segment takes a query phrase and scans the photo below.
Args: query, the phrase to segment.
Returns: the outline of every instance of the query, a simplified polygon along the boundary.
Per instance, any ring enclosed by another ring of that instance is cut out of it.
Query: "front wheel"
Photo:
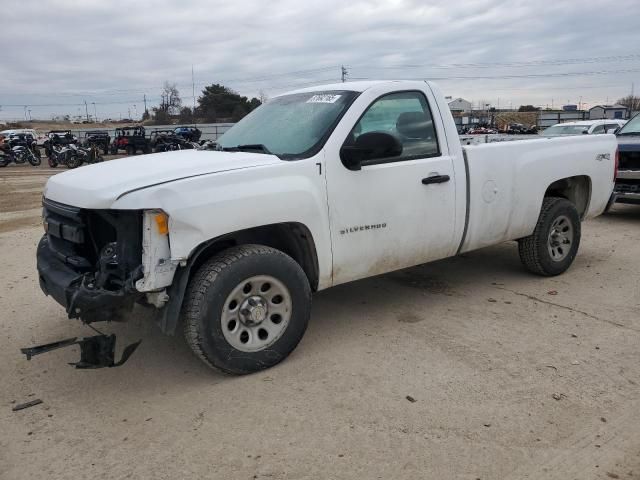
[[[41,153],[39,149],[38,148],[34,148],[34,149],[30,151],[28,160],[31,165],[34,166],[39,166],[41,163]]]
[[[74,169],[80,166],[83,162],[82,158],[78,155],[73,154],[68,157],[67,158],[66,166],[70,169]]]
[[[520,260],[528,270],[539,275],[548,276],[558,275],[566,271],[575,259],[579,246],[581,234],[581,225],[579,215],[573,203],[563,198],[553,197],[548,197],[544,199],[540,215],[533,234],[518,241]]]
[[[298,263],[282,252],[269,247],[257,245],[243,245],[226,250],[214,256],[201,266],[188,285],[183,310],[184,332],[187,342],[197,356],[210,366],[226,373],[237,374],[247,374],[274,366],[288,356],[295,348],[305,332],[310,315],[311,291],[307,277]]]

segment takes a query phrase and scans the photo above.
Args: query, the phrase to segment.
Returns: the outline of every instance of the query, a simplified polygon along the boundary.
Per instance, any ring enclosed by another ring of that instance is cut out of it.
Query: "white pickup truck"
[[[345,82],[299,90],[275,97],[239,122],[218,140],[219,151],[179,151],[115,160],[56,175],[49,180],[44,191],[43,219],[46,233],[38,246],[37,263],[42,290],[66,308],[69,317],[89,322],[115,319],[138,303],[157,309],[159,328],[171,335],[180,323],[194,352],[207,364],[225,372],[243,374],[270,367],[284,359],[299,343],[310,317],[312,293],[331,286],[448,257],[506,241],[517,240],[523,265],[540,276],[564,273],[574,260],[580,242],[581,220],[602,214],[614,186],[617,146],[614,135],[525,140],[462,148],[447,103],[434,83],[417,81]]]

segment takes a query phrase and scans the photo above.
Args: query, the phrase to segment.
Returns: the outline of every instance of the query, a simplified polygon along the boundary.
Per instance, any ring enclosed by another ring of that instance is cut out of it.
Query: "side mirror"
[[[589,133],[588,130],[584,130],[583,129],[582,134],[588,134]]]
[[[616,128],[609,129],[605,132],[608,134],[616,134],[618,132],[619,128],[620,127]]]
[[[394,136],[386,132],[367,132],[357,137],[353,145],[346,145],[341,148],[340,153],[340,158],[347,169],[356,171],[361,169],[362,162],[378,159],[393,157],[401,155],[403,147],[399,140]]]

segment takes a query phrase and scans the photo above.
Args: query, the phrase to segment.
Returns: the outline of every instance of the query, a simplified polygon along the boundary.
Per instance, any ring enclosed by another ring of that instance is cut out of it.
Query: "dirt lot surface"
[[[274,369],[244,377],[226,377],[207,369],[189,350],[182,338],[162,336],[143,310],[136,311],[129,323],[104,325],[104,331],[119,333],[119,347],[143,338],[140,348],[123,368],[78,371],[65,364],[78,359],[75,349],[60,350],[26,361],[18,348],[93,333],[76,321],[67,320],[61,307],[40,292],[35,269],[35,248],[42,231],[39,225],[40,189],[51,170],[11,167],[0,171],[0,263],[4,287],[0,292],[0,479],[134,478],[309,479],[347,478],[362,479],[640,479],[640,241],[640,207],[617,206],[612,214],[584,223],[581,250],[570,272],[555,278],[537,278],[520,267],[515,244],[505,244],[444,261],[346,285],[316,295],[308,333],[292,356]],[[44,403],[15,413],[13,405],[39,398]]]

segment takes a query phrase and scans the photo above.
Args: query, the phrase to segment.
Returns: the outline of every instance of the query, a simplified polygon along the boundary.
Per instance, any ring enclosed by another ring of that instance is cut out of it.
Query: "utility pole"
[[[24,108],[24,113],[25,121],[27,121],[27,107],[29,106],[25,105]]]
[[[144,93],[143,97],[144,105],[144,110],[146,114],[147,111],[146,94],[145,95]]]
[[[194,70],[193,63],[192,66],[192,92],[193,102],[192,119],[195,127],[196,123],[195,118],[196,104],[195,91]]]
[[[94,108],[94,123],[96,123],[98,122],[97,115],[96,105],[95,102],[92,102],[92,104]]]
[[[341,67],[341,80],[343,83],[345,82],[348,75],[348,71],[346,67],[343,64]]]

